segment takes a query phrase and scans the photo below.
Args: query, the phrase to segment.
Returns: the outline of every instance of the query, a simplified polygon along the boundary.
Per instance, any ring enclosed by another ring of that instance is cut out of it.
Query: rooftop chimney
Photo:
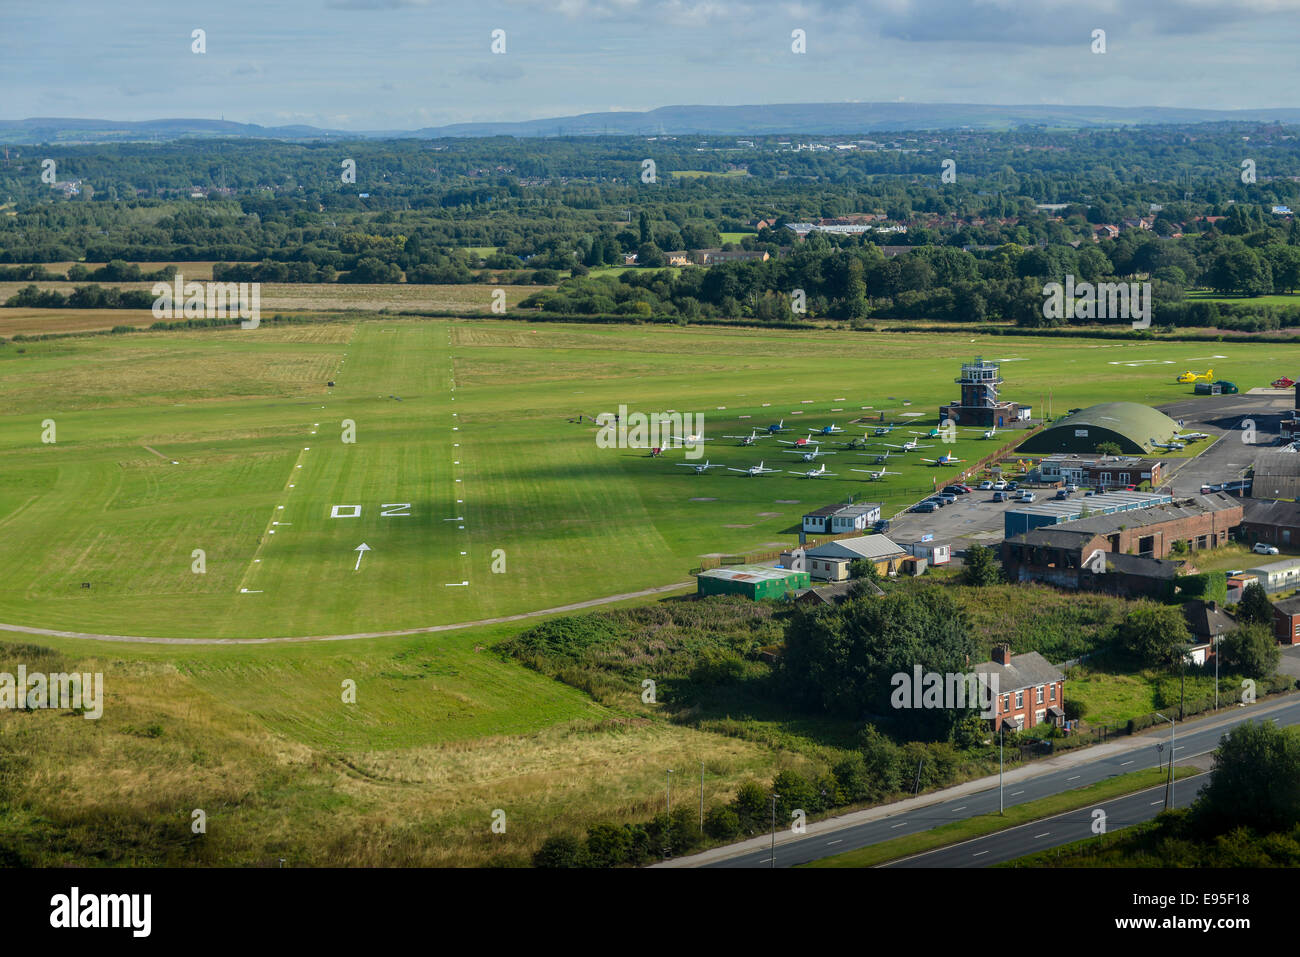
[[[993,651],[993,661],[998,664],[1005,666],[1009,666],[1011,662],[1011,647],[1007,642],[994,646]]]

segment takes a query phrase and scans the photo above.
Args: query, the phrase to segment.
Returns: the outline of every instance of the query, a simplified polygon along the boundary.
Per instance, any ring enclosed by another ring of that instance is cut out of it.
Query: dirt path
[[[472,621],[408,629],[335,635],[266,638],[175,638],[113,635],[37,628],[0,623],[0,630],[26,634],[103,641],[157,644],[183,644],[196,645],[277,643],[319,641],[340,641],[434,633],[509,622],[575,611],[625,600],[672,592],[690,586],[692,582],[680,582],[674,584],[614,595],[556,607],[512,615]]]

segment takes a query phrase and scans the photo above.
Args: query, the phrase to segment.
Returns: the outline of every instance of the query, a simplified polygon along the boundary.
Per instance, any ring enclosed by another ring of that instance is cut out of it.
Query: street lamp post
[[[1216,634],[1214,637],[1214,642],[1213,646],[1215,663],[1215,710],[1217,711],[1219,707],[1219,658],[1218,645],[1222,634]]]
[[[999,729],[999,813],[1004,814],[1003,793],[1003,728],[1000,723]]]
[[[667,769],[666,798],[666,810],[667,808],[665,831],[665,857],[670,856],[671,850],[671,775],[674,769]]]
[[[1171,727],[1169,775],[1169,782],[1167,792],[1166,810],[1172,808],[1174,801],[1174,761],[1176,721],[1156,711],[1157,716],[1164,720],[1170,721]]]
[[[770,867],[774,869],[775,865],[775,846],[776,824],[776,803],[779,795],[773,791],[772,798],[772,838],[770,862]]]

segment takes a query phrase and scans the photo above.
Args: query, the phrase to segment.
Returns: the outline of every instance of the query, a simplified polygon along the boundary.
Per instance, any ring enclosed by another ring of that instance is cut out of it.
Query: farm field
[[[459,284],[455,285],[319,283],[314,284],[262,283],[261,288],[261,309],[264,316],[277,310],[336,311],[348,309],[368,311],[416,311],[420,310],[487,313],[491,308],[493,289],[500,288],[505,291],[507,307],[512,307],[534,292],[553,287],[524,285]],[[39,281],[35,282],[0,282],[0,304],[25,287],[32,285],[65,293],[76,285],[88,285],[92,283],[69,284],[65,281]],[[121,289],[149,291],[155,283],[149,282],[102,283],[96,285]],[[0,327],[4,324],[9,309],[0,308]],[[182,270],[182,274],[187,280],[204,278],[198,275],[192,276]]]
[[[702,557],[791,545],[804,511],[849,497],[884,503],[887,516],[959,474],[961,467],[929,468],[913,453],[886,466],[905,474],[875,483],[847,470],[873,464],[844,449],[825,459],[835,478],[806,479],[789,472],[810,468],[770,437],[745,449],[722,437],[783,419],[796,429],[838,422],[852,438],[851,419],[866,416],[933,426],[961,360],[978,353],[1004,360],[1005,395],[1041,406],[1050,388],[1055,412],[1116,398],[1159,403],[1188,394],[1172,377],[1184,366],[1210,361],[1245,387],[1266,381],[1298,357],[1290,346],[915,336],[839,332],[376,319],[371,321],[59,340],[0,350],[0,623],[109,634],[193,638],[243,638],[339,635],[419,628],[516,614],[686,581]],[[708,459],[741,469],[762,461],[782,472],[753,478],[722,470],[696,476],[679,449],[654,460],[642,449],[597,448],[595,425],[573,419],[629,409],[702,413]],[[952,447],[920,440],[971,462],[994,445],[966,432]],[[57,441],[41,442],[46,419],[55,422]],[[205,573],[192,571],[196,548],[204,551]],[[345,419],[355,424],[355,442],[344,442]]]

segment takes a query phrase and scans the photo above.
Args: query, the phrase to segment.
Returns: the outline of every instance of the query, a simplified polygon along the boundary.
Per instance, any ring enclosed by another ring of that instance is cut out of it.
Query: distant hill
[[[415,130],[343,131],[302,125],[270,127],[221,120],[165,119],[133,122],[92,119],[38,118],[0,121],[0,143],[87,142],[170,140],[186,137],[239,137],[296,140],[359,138],[420,138],[506,136],[641,135],[846,135],[919,130],[962,129],[985,130],[1032,126],[1079,128],[1227,121],[1300,123],[1300,108],[1222,110],[1143,107],[894,103],[827,103],[730,106],[668,106],[645,112],[603,112],[525,121],[461,123]]]

